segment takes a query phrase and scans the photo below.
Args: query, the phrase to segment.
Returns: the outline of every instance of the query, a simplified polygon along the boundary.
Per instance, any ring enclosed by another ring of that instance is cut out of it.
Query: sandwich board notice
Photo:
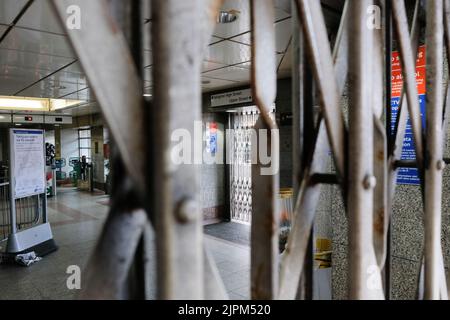
[[[398,52],[393,52],[392,57],[392,85],[391,106],[392,110],[391,127],[393,133],[398,113],[403,83],[400,57]],[[426,90],[425,77],[426,73],[425,46],[420,46],[418,49],[418,56],[416,62],[416,81],[423,129],[425,127]],[[408,116],[401,158],[403,160],[415,160],[416,158],[414,141],[411,123]],[[420,184],[420,180],[418,176],[418,172],[417,168],[399,168],[397,179],[397,184],[409,184],[415,185]]]
[[[12,190],[12,197],[16,199],[39,194],[45,193],[46,183],[45,179],[44,130],[30,129],[10,129],[10,163]]]

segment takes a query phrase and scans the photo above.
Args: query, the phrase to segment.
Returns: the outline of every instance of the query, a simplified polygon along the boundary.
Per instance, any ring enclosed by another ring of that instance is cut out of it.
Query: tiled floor
[[[40,261],[29,267],[23,267],[16,265],[0,265],[0,299],[73,299],[76,295],[76,290],[69,290],[66,285],[68,274],[66,274],[67,267],[71,265],[78,265],[82,270],[86,263],[100,233],[103,223],[108,211],[108,197],[100,194],[94,195],[69,189],[61,190],[60,188],[57,198],[49,198],[48,204],[50,220],[55,241],[59,247],[59,250],[46,256]],[[228,292],[231,299],[247,299],[249,295],[249,269],[250,263],[249,248],[244,245],[237,244],[210,236],[205,234],[205,242],[216,262]],[[150,298],[154,297],[154,288],[155,273],[150,271],[148,293]],[[149,245],[152,246],[153,241],[149,236]],[[154,248],[150,248],[149,252],[154,252]]]

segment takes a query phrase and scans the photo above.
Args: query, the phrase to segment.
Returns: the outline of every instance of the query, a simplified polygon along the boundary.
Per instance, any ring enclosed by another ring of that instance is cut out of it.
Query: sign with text
[[[398,52],[392,52],[392,85],[391,106],[392,110],[391,127],[392,133],[394,129],[401,99],[401,95],[403,83],[400,57]],[[425,99],[426,93],[426,84],[425,79],[426,71],[425,46],[420,46],[418,50],[418,56],[416,62],[416,81],[423,129],[425,126],[425,111],[426,103]],[[404,139],[401,160],[416,160],[414,141],[410,119],[408,117]],[[415,168],[399,168],[397,179],[397,184],[411,184],[415,185],[420,183],[418,175],[418,170]]]
[[[46,188],[45,171],[44,144],[44,131],[32,129],[10,129],[10,159],[11,181],[13,185],[13,198],[21,198],[33,195],[44,193]]]
[[[223,93],[219,94],[211,95],[211,107],[216,107],[245,103],[250,103],[253,101],[252,96],[251,89],[243,89],[245,90],[241,90]]]
[[[217,122],[208,122],[210,123],[206,123],[206,152],[215,155],[217,152],[217,131],[218,127]]]

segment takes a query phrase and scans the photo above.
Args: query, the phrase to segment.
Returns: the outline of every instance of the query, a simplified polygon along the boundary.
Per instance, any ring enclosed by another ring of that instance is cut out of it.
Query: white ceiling
[[[69,110],[74,116],[98,112],[99,110],[86,78],[64,32],[55,16],[47,0],[0,0],[0,95],[11,95],[86,100],[86,105]],[[204,92],[248,84],[250,80],[250,27],[249,0],[225,0],[222,10],[239,10],[239,19],[233,23],[217,25],[214,32],[203,63],[202,86]],[[274,22],[276,31],[276,50],[280,78],[289,75],[290,63],[291,18],[286,8],[286,0],[276,0],[276,14]],[[149,34],[144,34],[145,62],[144,93],[151,93],[153,81],[151,74],[152,62]],[[146,24],[151,26],[151,21]]]

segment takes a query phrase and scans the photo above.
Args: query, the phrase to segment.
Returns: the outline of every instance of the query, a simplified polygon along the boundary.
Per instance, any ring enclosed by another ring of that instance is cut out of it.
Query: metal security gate
[[[252,208],[252,142],[256,141],[256,132],[254,128],[260,114],[256,107],[251,107],[230,114],[229,122],[231,131],[228,137],[231,140],[228,146],[230,155],[230,201],[231,221],[246,224],[251,224]],[[269,113],[273,121],[275,118],[275,110]]]
[[[267,167],[260,159],[252,166],[253,191],[251,195],[252,215],[251,249],[251,298],[256,299],[279,299],[312,298],[312,247],[308,246],[322,184],[338,184],[343,194],[348,222],[348,283],[350,299],[384,299],[390,296],[390,238],[388,232],[399,167],[415,167],[419,170],[424,208],[424,230],[423,271],[416,270],[425,285],[417,286],[419,299],[449,299],[441,244],[442,208],[443,143],[450,111],[450,86],[443,82],[443,52],[450,53],[450,1],[417,1],[413,22],[409,29],[404,1],[346,0],[336,40],[331,46],[320,1],[293,0],[291,8],[293,19],[293,139],[294,218],[285,253],[280,260],[278,249],[278,221],[276,196],[279,189],[277,175],[256,174]],[[180,0],[122,1],[52,0],[64,26],[68,7],[78,7],[83,14],[83,28],[67,28],[67,33],[90,82],[114,140],[111,162],[117,175],[113,175],[110,212],[97,246],[86,268],[82,298],[119,299],[146,296],[144,291],[131,292],[128,279],[132,263],[145,268],[145,247],[139,245],[149,219],[156,235],[157,297],[161,299],[224,299],[228,297],[216,264],[203,241],[199,191],[199,167],[194,165],[175,165],[169,160],[170,138],[174,130],[184,128],[193,133],[195,121],[201,121],[201,66],[216,20],[216,15],[223,1]],[[277,72],[274,2],[269,0],[250,0],[251,39],[251,79],[252,95],[261,115],[255,124],[256,129],[277,130],[277,124],[268,116],[276,98]],[[141,13],[151,9],[152,14],[151,39],[154,87],[152,104],[143,98],[142,61]],[[418,106],[414,64],[420,32],[417,24],[425,22],[427,109],[424,129]],[[391,107],[391,54],[394,37],[399,47],[404,82],[395,128],[390,130]],[[408,114],[414,134],[416,161],[406,162],[400,158]],[[383,13],[381,26],[370,25],[370,10]],[[310,121],[314,108],[313,99],[317,94],[320,102],[318,121]],[[345,111],[339,102],[348,82],[349,108]],[[336,172],[326,172],[329,145],[333,156]],[[267,136],[267,145],[279,146],[278,137]],[[136,281],[142,283],[145,277],[137,272]]]
[[[258,117],[257,110],[245,111],[230,114],[230,121],[232,130],[230,150],[231,155],[230,174],[230,200],[231,220],[240,223],[250,224],[251,220],[252,204],[252,190],[251,167],[251,153],[252,131]]]
[[[38,225],[41,221],[43,209],[42,206],[42,198],[38,195],[36,195],[18,199],[15,200],[16,220],[16,228],[18,232],[32,227]],[[10,187],[8,181],[0,182],[0,243],[7,240],[12,230],[12,226],[10,216]]]

